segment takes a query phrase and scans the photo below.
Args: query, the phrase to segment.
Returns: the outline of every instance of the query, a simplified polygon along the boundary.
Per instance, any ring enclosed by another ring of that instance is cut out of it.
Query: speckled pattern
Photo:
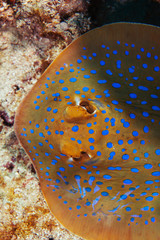
[[[16,115],[15,127],[17,135],[23,147],[30,157],[37,171],[43,193],[53,214],[58,218],[63,225],[75,233],[87,239],[106,240],[111,239],[120,240],[122,235],[125,240],[158,239],[160,235],[159,229],[160,219],[159,215],[160,159],[160,151],[159,138],[160,124],[159,87],[160,67],[159,61],[160,55],[159,42],[156,40],[160,38],[160,28],[148,25],[125,23],[117,23],[104,26],[89,32],[72,43],[67,49],[63,51],[44,73],[20,105]]]

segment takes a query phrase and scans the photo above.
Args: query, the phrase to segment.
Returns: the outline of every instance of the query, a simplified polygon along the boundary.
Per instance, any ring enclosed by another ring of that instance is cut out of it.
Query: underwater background
[[[160,26],[160,0],[55,0],[51,1],[41,0],[11,0],[3,1],[0,2],[0,240],[21,240],[42,239],[46,240],[79,239],[83,239],[66,230],[54,217],[51,213],[47,205],[41,192],[39,182],[34,168],[25,152],[18,142],[13,128],[15,113],[20,102],[48,66],[59,54],[68,45],[75,39],[84,33],[96,27],[109,23],[123,21],[145,23]]]

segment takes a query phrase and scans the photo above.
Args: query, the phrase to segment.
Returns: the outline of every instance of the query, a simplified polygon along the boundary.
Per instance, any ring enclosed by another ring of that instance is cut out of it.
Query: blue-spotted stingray
[[[32,162],[38,175],[42,191],[51,211],[55,216],[66,228],[88,240],[143,240],[160,239],[160,103],[160,28],[150,25],[130,23],[114,23],[92,30],[83,35],[68,46],[53,62],[44,73],[21,103],[16,114],[15,123],[15,129],[19,140]]]

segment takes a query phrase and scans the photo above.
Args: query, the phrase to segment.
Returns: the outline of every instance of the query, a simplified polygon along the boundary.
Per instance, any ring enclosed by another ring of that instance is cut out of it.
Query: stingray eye
[[[92,114],[96,112],[96,110],[95,106],[93,106],[90,102],[86,101],[82,101],[82,103],[81,101],[79,105],[83,107],[89,114]]]
[[[82,162],[88,161],[90,158],[91,157],[87,154],[88,153],[83,151],[80,153],[80,157],[78,158],[73,158],[74,161],[77,162],[81,161]]]

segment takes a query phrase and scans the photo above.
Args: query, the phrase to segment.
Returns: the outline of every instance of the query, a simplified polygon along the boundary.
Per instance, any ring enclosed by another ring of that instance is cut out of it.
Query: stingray
[[[90,240],[142,240],[160,239],[160,118],[160,28],[150,25],[130,23],[113,23],[90,31],[78,38],[72,43],[54,60],[24,99],[17,110],[15,121],[15,129],[18,139],[33,163],[40,181],[41,189],[51,211],[64,226],[76,234]]]

